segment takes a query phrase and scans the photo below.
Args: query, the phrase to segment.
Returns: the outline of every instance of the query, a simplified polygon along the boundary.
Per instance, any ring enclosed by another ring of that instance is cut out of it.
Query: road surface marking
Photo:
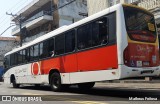
[[[67,98],[61,97],[56,97],[54,94],[54,97],[49,95],[50,96],[47,96],[45,97],[51,100],[54,100],[67,101],[80,104],[110,104],[108,103],[104,103],[93,101],[78,101],[78,99]]]
[[[70,101],[72,102],[82,104],[110,104],[108,103],[104,103],[92,101]]]

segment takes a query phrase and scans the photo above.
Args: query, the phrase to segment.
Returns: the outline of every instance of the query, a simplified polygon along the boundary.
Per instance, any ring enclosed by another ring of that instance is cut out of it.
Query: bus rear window
[[[124,6],[124,11],[126,26],[127,31],[130,38],[131,39],[136,41],[149,42],[155,42],[157,36],[156,35],[156,29],[154,16],[148,12],[145,11],[137,8],[130,7]]]

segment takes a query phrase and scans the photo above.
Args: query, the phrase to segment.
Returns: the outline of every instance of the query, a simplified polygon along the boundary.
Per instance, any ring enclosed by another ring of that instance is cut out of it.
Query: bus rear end
[[[159,63],[158,40],[157,36],[157,32],[155,22],[154,15],[145,10],[138,8],[124,5],[123,7],[125,20],[127,35],[127,40],[128,44],[124,51],[123,50],[123,54],[124,68],[128,71],[123,72],[123,69],[121,72],[124,74],[120,76],[123,78],[126,77],[150,76],[154,76],[159,74],[159,67],[158,69]]]

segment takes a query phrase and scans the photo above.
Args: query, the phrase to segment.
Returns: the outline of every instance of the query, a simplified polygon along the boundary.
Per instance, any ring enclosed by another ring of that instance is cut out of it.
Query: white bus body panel
[[[66,73],[60,73],[62,82],[62,84],[71,84],[88,82],[92,82],[109,80],[113,80],[117,79],[133,77],[144,76],[153,76],[158,75],[160,71],[159,68],[160,67],[146,68],[131,68],[124,65],[123,54],[124,51],[127,46],[128,46],[127,33],[125,25],[125,21],[124,16],[123,9],[121,4],[118,4],[118,5],[111,7],[110,8],[105,10],[90,17],[88,18],[90,19],[84,19],[78,22],[64,28],[65,29],[60,29],[45,35],[45,37],[43,37],[43,36],[35,40],[27,45],[23,47],[8,53],[6,55],[10,54],[25,48],[36,43],[46,39],[54,36],[68,29],[74,28],[91,20],[93,20],[97,18],[112,12],[116,11],[116,15],[117,33],[117,45],[118,65],[118,69],[112,69],[93,71],[82,72]],[[7,71],[4,76],[4,82],[6,83],[10,83],[10,77],[13,73],[16,77],[17,83],[32,84],[48,84],[49,82],[49,75],[36,75],[36,76],[31,74],[31,64],[26,64],[28,65],[23,65],[12,68]],[[146,70],[154,70],[154,73],[150,74],[140,74],[142,73],[140,72]],[[137,70],[138,71],[133,71],[133,70]]]

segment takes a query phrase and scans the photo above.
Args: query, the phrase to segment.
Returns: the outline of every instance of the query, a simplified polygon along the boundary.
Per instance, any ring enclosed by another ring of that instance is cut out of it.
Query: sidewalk
[[[144,78],[138,78],[126,79],[118,80],[104,81],[101,83],[160,83],[160,77],[155,77],[151,78],[148,77]]]
[[[96,83],[96,86],[98,86],[106,88],[117,88],[120,89],[118,88],[127,89],[138,89],[153,90],[159,90],[160,88],[160,83]]]

